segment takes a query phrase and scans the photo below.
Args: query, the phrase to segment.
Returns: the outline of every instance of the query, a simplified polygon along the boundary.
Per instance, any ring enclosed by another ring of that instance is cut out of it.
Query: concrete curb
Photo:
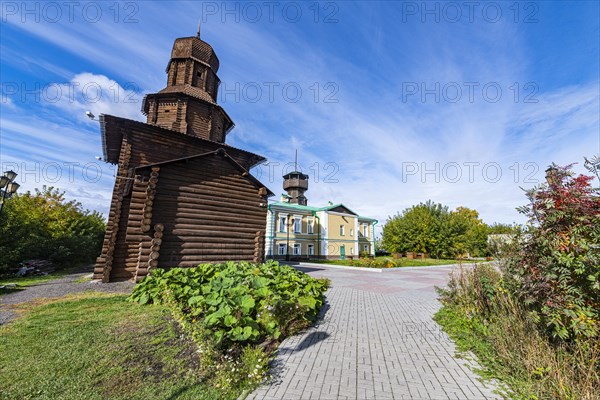
[[[401,271],[412,270],[429,269],[452,268],[456,268],[462,266],[471,266],[475,264],[468,262],[461,264],[449,264],[443,265],[421,266],[398,267],[392,268],[370,268],[360,267],[344,266],[332,264],[325,264],[305,262],[299,262],[293,263],[282,261],[280,263],[294,267],[296,266],[301,267],[324,268],[339,269],[351,271],[360,271],[381,273],[384,272],[395,273]]]

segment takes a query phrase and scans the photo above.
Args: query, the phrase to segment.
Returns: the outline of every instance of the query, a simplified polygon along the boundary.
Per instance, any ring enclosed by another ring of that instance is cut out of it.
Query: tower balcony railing
[[[288,180],[284,180],[283,185],[284,190],[286,190],[292,188],[299,188],[307,190],[308,188],[308,182],[307,180],[299,179],[286,179]]]

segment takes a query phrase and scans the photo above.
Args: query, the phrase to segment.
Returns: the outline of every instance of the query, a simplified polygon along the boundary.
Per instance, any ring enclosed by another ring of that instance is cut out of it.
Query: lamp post
[[[290,226],[290,220],[289,216],[287,217],[286,218],[286,229],[287,233],[286,248],[286,261],[290,261],[289,248],[289,244]]]
[[[17,173],[11,170],[10,171],[6,171],[2,177],[0,177],[0,194],[1,198],[0,207],[0,216],[6,199],[11,197],[18,189],[21,186],[13,180],[17,177]]]
[[[558,170],[557,168],[552,165],[550,167],[545,170],[546,176],[545,175],[546,180],[549,185],[557,184],[557,178],[556,174]]]

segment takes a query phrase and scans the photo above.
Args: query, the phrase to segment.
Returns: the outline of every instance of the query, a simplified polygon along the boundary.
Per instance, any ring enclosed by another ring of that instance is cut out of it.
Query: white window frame
[[[368,237],[368,229],[369,225],[365,224],[363,227],[363,235],[366,237]]]
[[[302,254],[302,250],[301,245],[300,243],[295,243],[293,246],[293,254],[294,256],[298,256]]]
[[[280,214],[279,217],[279,232],[282,233],[286,233],[288,228],[288,215],[286,214]],[[284,221],[282,224],[282,220]]]
[[[294,215],[293,220],[294,233],[302,233],[302,217],[300,216],[295,216]],[[300,229],[295,229],[298,227]]]
[[[308,244],[307,247],[307,254],[310,256],[314,255],[314,244]]]
[[[314,219],[310,218],[308,218],[307,221],[307,234],[314,234]]]
[[[286,245],[281,243],[279,244],[278,245],[278,255],[286,255]]]
[[[354,255],[354,247],[350,247],[350,255]]]
[[[350,227],[350,237],[353,237],[354,232],[352,227],[351,229]]]
[[[345,236],[345,225],[341,224],[343,225],[340,225],[340,236]]]
[[[369,252],[369,246],[368,244],[364,244],[363,247],[363,251],[367,253]]]

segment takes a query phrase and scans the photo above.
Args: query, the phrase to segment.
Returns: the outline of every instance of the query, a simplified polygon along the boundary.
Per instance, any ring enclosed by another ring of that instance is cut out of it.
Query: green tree
[[[494,223],[494,224],[488,226],[489,235],[490,234],[515,234],[519,232],[520,230],[519,226],[515,225],[498,223]]]
[[[468,253],[472,256],[483,256],[487,254],[487,238],[489,231],[488,227],[479,217],[479,213],[475,210],[464,207],[459,207],[451,213],[450,219],[452,225],[456,226],[453,232],[454,253],[460,255]]]
[[[99,254],[101,248],[105,226],[104,220],[101,214],[83,209],[80,203],[73,201],[66,201],[64,194],[57,189],[44,187],[41,191],[36,189],[34,193],[28,192],[21,195],[16,195],[5,203],[0,220],[0,273],[12,268],[17,267],[20,262],[30,259],[47,259],[53,261],[58,268],[91,261]]]
[[[402,214],[398,214],[387,221],[383,228],[383,243],[386,249],[391,252],[403,252],[410,251],[430,253],[439,257],[444,254],[444,249],[447,247],[446,232],[444,232],[445,222],[449,216],[449,211],[447,206],[429,201],[420,204],[404,210]]]
[[[383,244],[388,251],[401,253],[410,251],[427,253],[436,258],[452,258],[469,253],[473,256],[482,256],[488,254],[487,245],[488,226],[479,218],[478,212],[465,207],[459,207],[454,211],[450,211],[447,206],[430,201],[405,209],[402,213],[388,219],[383,228]]]

